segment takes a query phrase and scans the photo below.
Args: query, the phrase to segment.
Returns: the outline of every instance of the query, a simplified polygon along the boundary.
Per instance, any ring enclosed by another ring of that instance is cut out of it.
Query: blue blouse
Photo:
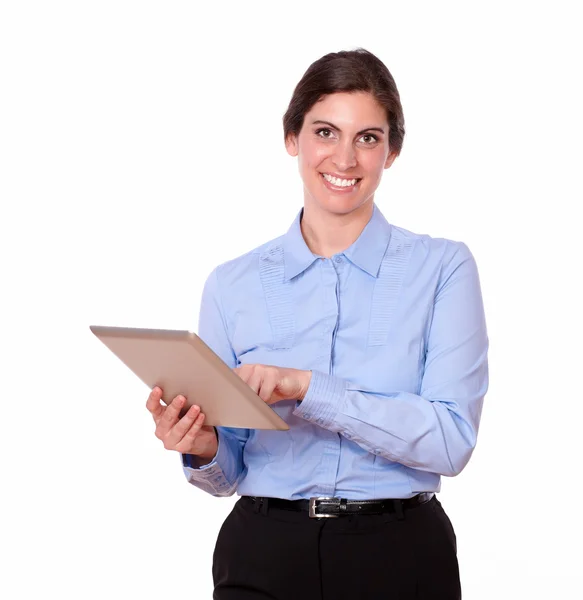
[[[183,455],[183,469],[189,482],[214,496],[247,495],[299,499],[315,496],[336,496],[350,499],[407,498],[423,491],[440,491],[440,475],[455,476],[465,467],[475,447],[484,396],[488,387],[488,340],[477,266],[465,243],[416,234],[388,223],[375,203],[372,216],[355,243],[329,259],[311,253],[300,230],[301,209],[287,233],[215,268],[205,282],[200,311],[198,334],[230,367],[258,363],[313,371],[311,382],[304,401],[289,399],[271,406],[289,424],[289,431],[218,428],[218,453],[210,463],[201,467],[198,457]]]

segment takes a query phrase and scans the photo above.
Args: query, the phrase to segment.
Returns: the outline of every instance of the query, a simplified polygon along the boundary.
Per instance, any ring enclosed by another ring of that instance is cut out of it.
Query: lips
[[[362,178],[354,176],[341,175],[331,172],[319,172],[322,176],[326,175],[330,177],[334,178],[338,180],[351,180],[356,179],[358,183]]]
[[[354,177],[350,179],[356,179],[356,183],[352,185],[348,186],[337,186],[328,181],[324,176],[324,173],[320,173],[323,184],[331,191],[338,193],[349,193],[355,190],[358,186],[362,178],[358,178]],[[337,176],[330,173],[326,173],[326,175],[337,177]],[[342,179],[350,180],[349,178],[343,177]]]

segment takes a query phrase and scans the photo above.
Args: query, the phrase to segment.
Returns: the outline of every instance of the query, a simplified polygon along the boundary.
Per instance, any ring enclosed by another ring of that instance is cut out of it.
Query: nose
[[[348,140],[344,143],[339,143],[337,146],[332,160],[339,172],[348,170],[356,166],[357,162],[356,158],[356,154],[351,143]]]

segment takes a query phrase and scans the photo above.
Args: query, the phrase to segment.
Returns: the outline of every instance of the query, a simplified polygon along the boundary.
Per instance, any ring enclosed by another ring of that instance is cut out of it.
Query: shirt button
[[[322,424],[324,422],[323,418],[319,418],[317,421],[318,424]]]
[[[335,257],[335,262],[338,263],[342,262],[342,258],[340,256],[336,256],[338,257]]]

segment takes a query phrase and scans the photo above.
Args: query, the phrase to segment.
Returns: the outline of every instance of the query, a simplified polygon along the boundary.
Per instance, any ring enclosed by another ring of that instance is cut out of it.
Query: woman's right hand
[[[152,415],[156,425],[155,436],[162,441],[166,449],[177,451],[184,454],[191,454],[204,458],[211,459],[217,454],[218,442],[214,426],[203,426],[205,417],[204,413],[200,412],[200,407],[193,405],[180,419],[180,412],[185,403],[185,396],[177,395],[168,406],[161,404],[162,390],[156,386],[149,395],[146,406]]]

